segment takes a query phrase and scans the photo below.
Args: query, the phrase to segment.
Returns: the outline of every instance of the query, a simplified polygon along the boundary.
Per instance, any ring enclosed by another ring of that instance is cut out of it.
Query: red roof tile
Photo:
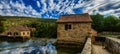
[[[24,31],[31,31],[31,28],[26,26],[14,26],[12,27],[8,30],[13,30]]]
[[[59,22],[57,23],[62,22],[92,22],[92,19],[91,19],[89,14],[87,13],[83,14],[77,14],[65,15],[60,16],[60,18],[55,22]]]

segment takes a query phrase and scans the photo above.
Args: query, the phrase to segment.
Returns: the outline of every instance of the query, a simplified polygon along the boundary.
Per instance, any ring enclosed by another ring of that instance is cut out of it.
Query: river
[[[0,54],[57,54],[57,51],[55,46],[51,44],[53,43],[57,40],[53,39],[45,40],[31,40],[30,38],[30,40],[23,42],[9,42],[5,41],[0,43],[0,51],[1,49]]]
[[[68,49],[69,50],[62,48],[58,48],[52,44],[56,42],[56,39],[33,39],[35,40],[31,39],[29,40],[28,40],[24,42],[8,42],[6,41],[0,42],[0,54],[77,54],[75,50],[73,48],[72,50]]]

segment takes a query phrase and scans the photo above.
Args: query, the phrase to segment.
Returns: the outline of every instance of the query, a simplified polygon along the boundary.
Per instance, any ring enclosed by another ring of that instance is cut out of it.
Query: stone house
[[[35,28],[31,28],[26,26],[14,26],[8,29],[4,32],[3,31],[2,35],[7,36],[18,36],[30,38],[31,34],[31,32],[35,30]]]
[[[84,44],[86,40],[87,35],[88,36],[91,36],[91,31],[94,29],[91,28],[91,24],[92,20],[88,13],[83,13],[85,14],[76,14],[64,15],[60,16],[60,18],[56,21],[58,25],[57,28],[57,43],[64,43],[73,44],[71,43],[75,44],[77,43]]]

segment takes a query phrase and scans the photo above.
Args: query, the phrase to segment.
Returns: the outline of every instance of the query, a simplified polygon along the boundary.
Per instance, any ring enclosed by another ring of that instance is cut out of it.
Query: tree
[[[92,20],[93,20],[92,24],[92,28],[98,31],[98,32],[102,32],[103,30],[104,18],[104,16],[99,14],[95,14],[97,15],[91,15]]]
[[[55,23],[47,23],[43,22],[45,23],[40,23],[36,29],[35,34],[36,37],[43,37],[52,38],[56,38],[57,32],[57,27]]]
[[[40,22],[37,22],[33,21],[33,22],[26,23],[23,25],[30,27],[37,28],[37,27],[39,23]]]
[[[119,26],[118,22],[119,22],[117,17],[113,16],[107,16],[109,17],[105,17],[104,22],[104,30],[107,31],[117,31],[117,29],[118,31],[117,26]]]
[[[118,23],[116,25],[117,32],[120,32],[120,16],[118,19]]]
[[[4,31],[3,22],[1,21],[5,20],[0,16],[0,33]]]

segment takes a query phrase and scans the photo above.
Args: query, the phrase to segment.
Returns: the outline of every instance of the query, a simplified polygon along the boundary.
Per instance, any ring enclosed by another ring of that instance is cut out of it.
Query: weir
[[[119,54],[120,47],[119,49],[120,45],[119,47],[120,43],[120,40],[115,38],[105,37],[99,37],[101,38],[97,37],[97,40],[93,41],[95,42],[90,42],[92,41],[91,38],[92,37],[88,37],[86,40],[86,42],[84,46],[83,45],[83,49],[79,50],[80,49],[74,49],[70,50],[72,49],[67,50],[67,48],[62,49],[58,48],[56,48],[58,47],[53,45],[52,46],[51,41],[47,41],[45,42],[38,40],[29,40],[25,42],[17,43],[19,42],[12,43],[14,42],[1,42],[0,49],[3,51],[0,51],[0,54],[6,54],[8,53],[13,54],[17,54],[21,53],[24,54],[28,53],[31,54],[35,53],[46,54],[50,53],[48,54],[64,54],[62,53],[71,54]],[[46,43],[45,45],[41,45],[44,43]],[[102,40],[105,39],[105,41]],[[70,53],[67,53],[68,52]]]
[[[57,54],[57,51],[55,46],[50,43],[52,42],[48,42],[46,41],[46,45],[40,45],[44,43],[45,43],[45,42],[38,40],[40,41],[36,40],[29,40],[25,42],[1,42],[0,45],[0,49],[3,51],[0,51],[0,54]],[[53,41],[52,39],[51,41]]]

